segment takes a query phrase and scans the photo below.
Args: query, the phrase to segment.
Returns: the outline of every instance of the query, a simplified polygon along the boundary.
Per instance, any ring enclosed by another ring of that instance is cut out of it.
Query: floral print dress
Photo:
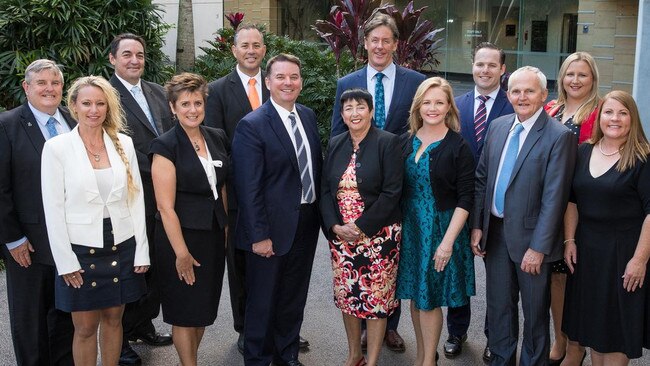
[[[336,306],[343,312],[358,318],[367,319],[387,318],[397,306],[398,302],[395,298],[395,290],[399,256],[399,243],[401,232],[401,225],[397,222],[384,227],[374,237],[367,237],[363,235],[357,241],[348,242],[337,239],[329,242],[332,263],[334,299]],[[356,148],[347,167],[341,178],[336,196],[344,223],[354,222],[364,213],[364,202],[357,188],[356,171]]]

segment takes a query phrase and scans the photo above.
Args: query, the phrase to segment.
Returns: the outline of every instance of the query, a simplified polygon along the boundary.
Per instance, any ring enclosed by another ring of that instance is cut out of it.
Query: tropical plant
[[[424,67],[436,67],[441,63],[435,57],[438,48],[443,39],[435,37],[445,28],[435,28],[433,24],[430,20],[426,20],[420,21],[420,17],[426,6],[416,10],[413,5],[413,1],[410,1],[402,12],[393,5],[387,5],[377,10],[390,16],[395,20],[399,33],[399,42],[395,56],[397,64],[413,69],[420,69]]]
[[[148,1],[100,0],[76,0],[72,1],[54,0],[3,0],[0,9],[0,105],[11,109],[25,100],[21,86],[25,68],[33,61],[40,58],[52,59],[62,66],[66,81],[69,82],[80,76],[93,74],[108,77],[112,74],[112,67],[108,61],[109,45],[114,36],[123,32],[131,32],[141,35],[147,43],[147,60],[144,78],[161,84],[172,75],[173,71],[162,51],[163,37],[169,28],[162,20],[160,7]]]
[[[234,13],[229,13],[225,15],[226,18],[229,22],[231,26],[235,31],[238,27],[243,21],[245,16],[244,13],[238,12]]]
[[[331,8],[328,20],[318,20],[312,27],[321,38],[329,45],[337,60],[345,48],[349,50],[355,62],[366,62],[362,39],[364,25],[376,12],[382,12],[392,17],[396,22],[399,32],[399,42],[397,51],[395,55],[395,61],[402,66],[414,69],[420,69],[426,67],[437,67],[439,63],[435,56],[442,40],[436,37],[444,28],[436,29],[431,21],[427,20],[420,21],[420,17],[426,6],[416,10],[411,0],[402,12],[394,5],[386,5],[379,7],[381,1],[371,0],[337,0],[335,5]]]
[[[268,33],[262,28],[267,49],[267,53],[262,66],[264,67],[268,59],[279,53],[288,53],[296,55],[301,59],[302,67],[303,89],[298,101],[314,110],[317,116],[319,131],[322,145],[326,146],[330,133],[330,127],[337,81],[335,57],[331,50],[323,44],[309,41],[299,41]],[[234,30],[229,27],[218,30],[214,40],[208,42],[210,47],[201,47],[205,54],[199,57],[196,62],[195,71],[203,76],[208,80],[214,80],[230,73],[236,65],[236,61],[231,51]],[[354,70],[354,62],[348,53],[341,57],[339,66],[342,72],[348,73]]]

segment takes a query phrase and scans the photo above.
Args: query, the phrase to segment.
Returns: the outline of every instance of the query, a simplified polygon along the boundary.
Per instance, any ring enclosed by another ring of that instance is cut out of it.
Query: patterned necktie
[[[145,97],[142,92],[140,88],[136,85],[131,90],[135,100],[141,108],[152,127],[156,135],[159,135],[159,132],[154,121]]]
[[[485,133],[487,116],[486,105],[486,101],[491,97],[487,96],[479,95],[478,97],[479,101],[479,105],[476,113],[474,122],[475,134],[475,138],[477,143],[482,141],[484,137]]]
[[[292,111],[289,116],[289,117],[296,144],[298,165],[301,177],[303,199],[310,204],[314,198],[313,186],[311,177],[309,173],[308,160],[306,148],[301,134],[297,126],[295,115]]]
[[[248,98],[253,111],[254,110],[257,109],[260,105],[260,99],[257,91],[256,84],[256,79],[254,78],[250,78],[248,82]]]
[[[497,180],[495,196],[495,205],[497,212],[501,215],[503,215],[505,195],[506,190],[511,177],[512,173],[519,150],[519,135],[523,130],[523,126],[521,123],[517,123],[514,128],[505,154],[501,170]]]
[[[58,135],[58,133],[56,129],[56,125],[58,122],[54,117],[50,117],[46,123],[46,127],[49,134],[50,138],[54,137]]]
[[[376,127],[380,129],[384,129],[386,116],[385,115],[385,105],[384,88],[382,80],[385,75],[380,72],[376,74],[375,93],[375,123]]]

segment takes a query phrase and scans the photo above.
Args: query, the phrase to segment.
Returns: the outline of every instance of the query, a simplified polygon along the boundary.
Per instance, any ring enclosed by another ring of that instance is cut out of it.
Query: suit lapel
[[[70,138],[74,156],[77,161],[76,167],[77,171],[77,176],[83,181],[86,201],[90,203],[100,204],[103,203],[99,191],[96,178],[90,161],[86,153],[86,149],[78,131],[78,127],[75,127],[70,133]],[[104,140],[107,152],[111,165],[115,165],[114,160],[110,152],[110,147]],[[110,145],[113,143],[109,141]]]
[[[121,97],[121,103],[125,109],[136,117],[136,119],[155,135],[157,135],[141,108],[135,100],[131,93],[122,83],[116,76],[112,76],[111,83],[119,92]],[[147,87],[148,91],[145,96],[152,91],[151,89]],[[150,105],[150,111],[153,113]],[[144,86],[144,82],[140,83]],[[158,117],[153,118],[160,118],[160,114]]]
[[[472,92],[466,93],[463,97],[462,110],[460,111],[460,115],[466,117],[461,119],[462,126],[461,128],[469,132],[467,135],[471,136],[474,138],[468,139],[468,143],[473,147],[474,151],[478,151],[478,144],[475,137],[474,118],[474,103],[475,95],[473,90]]]
[[[149,84],[142,80],[141,79],[141,84],[144,95],[155,123],[157,128],[160,133],[155,135],[161,134],[165,131],[162,122],[163,118],[162,114],[162,110],[159,108],[159,104],[157,100],[155,95],[153,95],[153,91]],[[148,120],[145,115],[145,121],[150,128],[151,126]],[[154,132],[152,127],[150,130]],[[144,117],[144,112],[142,112],[142,113]],[[139,108],[141,111],[143,109]]]
[[[39,156],[42,154],[43,146],[45,142],[45,139],[36,120],[27,103],[26,103],[21,107],[23,108],[22,113],[21,124]]]
[[[298,164],[295,149],[287,130],[286,129],[283,122],[274,107],[270,100],[263,105],[266,109],[265,113],[266,112],[270,126],[278,138],[279,141],[289,157],[292,164],[295,170],[299,172]]]
[[[112,169],[113,175],[113,182],[111,186],[111,191],[106,201],[107,203],[119,201],[123,194],[123,190],[126,188],[125,183],[127,180],[126,173],[126,169],[122,160],[113,143],[108,134],[104,132],[103,135],[103,139]]]
[[[533,147],[541,137],[543,130],[546,125],[547,119],[547,115],[543,110],[542,112],[533,126],[529,132],[524,142],[524,144],[520,150],[515,163],[508,186],[510,184],[518,172],[527,156]]]
[[[496,182],[499,165],[501,157],[505,148],[505,144],[514,120],[514,115],[508,122],[494,127],[494,131],[489,136],[485,136],[491,141],[489,146],[493,149],[489,152],[484,151],[483,153],[489,153],[490,162],[488,176],[491,177],[491,182],[487,183],[489,188],[488,192],[493,192]]]
[[[308,140],[310,145],[310,152],[312,156],[312,163],[316,165],[316,161],[319,159],[320,151],[320,147],[319,134],[317,130],[317,126],[316,121],[313,121],[305,112],[302,105],[297,104],[296,107]]]
[[[238,74],[236,68],[228,75],[227,79],[230,85],[231,90],[234,96],[231,100],[233,99],[237,101],[243,111],[247,113],[251,112],[252,110],[248,97],[247,93]],[[262,89],[265,89],[264,85],[262,85]]]

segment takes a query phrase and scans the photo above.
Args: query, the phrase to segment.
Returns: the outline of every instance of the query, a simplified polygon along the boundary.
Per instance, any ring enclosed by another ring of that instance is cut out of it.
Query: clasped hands
[[[343,225],[336,225],[332,226],[332,231],[343,241],[352,242],[360,239],[362,234],[361,230],[357,227],[355,223],[351,222]]]

